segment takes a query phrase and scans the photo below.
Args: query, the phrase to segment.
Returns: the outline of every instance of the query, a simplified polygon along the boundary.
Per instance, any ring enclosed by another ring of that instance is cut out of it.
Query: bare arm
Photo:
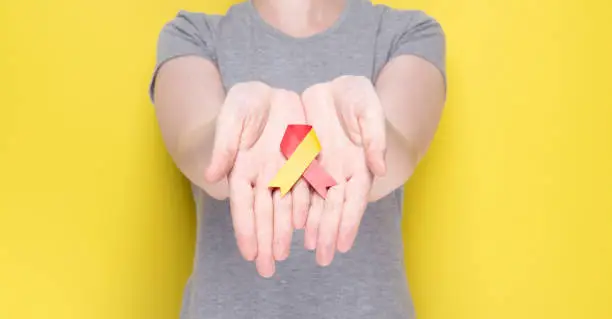
[[[436,131],[442,112],[445,100],[445,86],[442,74],[434,65],[423,59],[412,55],[403,55],[395,58],[386,65],[382,71],[375,86],[385,114],[387,131],[387,148],[386,163],[387,171],[385,176],[376,179],[370,194],[370,201],[375,201],[385,196],[406,182],[414,171],[418,162],[424,155]]]
[[[205,180],[205,172],[212,154],[216,118],[224,102],[225,94],[218,70],[214,64],[206,59],[194,56],[186,56],[172,59],[161,66],[156,77],[154,95],[156,113],[166,147],[178,167],[189,180],[215,198],[224,200],[228,195],[228,188],[226,179],[216,183],[210,183]]]

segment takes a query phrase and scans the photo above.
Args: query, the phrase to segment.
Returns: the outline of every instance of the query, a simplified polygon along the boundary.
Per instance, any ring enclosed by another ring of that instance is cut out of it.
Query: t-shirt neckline
[[[310,36],[304,37],[294,37],[278,29],[267,22],[259,13],[251,0],[248,0],[246,4],[248,8],[249,14],[253,19],[254,23],[256,24],[266,32],[277,38],[285,41],[304,42],[313,41],[327,36],[334,33],[338,29],[339,29],[346,19],[352,8],[354,0],[346,0],[345,5],[340,15],[332,25],[326,29]]]

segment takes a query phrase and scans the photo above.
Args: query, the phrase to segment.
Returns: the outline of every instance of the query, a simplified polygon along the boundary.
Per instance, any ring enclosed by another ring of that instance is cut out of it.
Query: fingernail
[[[268,258],[264,258],[266,259],[257,259],[256,263],[256,267],[258,272],[262,277],[266,278],[270,278],[274,275],[275,271],[275,265],[274,261]]]
[[[343,240],[339,240],[338,247],[337,247],[339,252],[342,253],[347,253],[350,249],[350,245],[348,240],[346,239],[341,239]]]
[[[256,251],[254,250],[249,250],[247,251],[243,251],[242,254],[243,258],[247,261],[254,261],[256,257]]]
[[[305,241],[305,249],[312,251],[313,250],[316,248],[314,242],[313,244],[313,240],[308,239],[306,240]]]
[[[352,228],[346,228],[349,230],[341,231],[339,236],[337,248],[341,253],[345,253],[349,251],[352,247],[354,243],[355,239],[356,233]]]
[[[305,237],[304,244],[306,249],[311,251],[315,249],[316,247],[316,236],[315,236],[310,232],[307,229],[305,233]]]
[[[282,261],[286,259],[286,254],[287,248],[283,244],[279,242],[275,242],[274,249],[274,255],[276,260],[278,261]]]
[[[331,264],[331,260],[329,250],[328,252],[327,248],[323,248],[323,249],[317,251],[317,261],[320,266],[325,267],[330,265]]]

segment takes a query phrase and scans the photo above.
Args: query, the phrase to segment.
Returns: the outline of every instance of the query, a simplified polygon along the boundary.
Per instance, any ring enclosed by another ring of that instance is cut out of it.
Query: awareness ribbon
[[[287,158],[287,162],[283,165],[274,178],[269,184],[269,188],[280,188],[281,196],[285,195],[302,176],[318,194],[325,199],[328,188],[336,185],[336,181],[326,172],[316,159],[321,150],[320,144],[315,132],[310,125],[301,125],[288,125],[280,145],[281,153]]]

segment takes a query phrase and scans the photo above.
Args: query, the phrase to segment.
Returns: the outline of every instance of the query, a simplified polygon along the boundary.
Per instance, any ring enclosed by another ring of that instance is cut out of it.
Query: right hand
[[[272,193],[267,185],[286,160],[280,152],[280,142],[288,124],[301,124],[306,122],[299,96],[295,93],[283,90],[273,89],[260,82],[249,82],[236,85],[229,91],[218,118],[211,164],[206,173],[208,180],[213,182],[228,178],[230,190],[230,204],[233,224],[239,250],[244,258],[250,261],[255,260],[258,272],[265,277],[271,277],[275,271],[275,260],[283,260],[288,257],[294,227],[299,228],[304,226],[309,205],[310,194],[307,185],[301,180],[290,193],[281,198],[278,191]]]
[[[384,174],[384,120],[375,92],[360,92],[367,89],[360,79],[351,84],[348,77],[346,86],[353,90],[341,90],[338,99],[335,95],[338,86],[333,82],[316,84],[304,91],[302,98],[307,120],[313,127],[319,137],[322,150],[319,156],[320,163],[338,184],[330,188],[326,198],[313,196],[308,216],[304,242],[307,249],[316,251],[316,260],[319,265],[326,266],[332,262],[336,250],[345,253],[353,246],[360,224],[368,203],[368,195],[371,189],[373,180],[372,170],[367,163],[375,163],[380,172]],[[373,161],[368,161],[368,154],[372,155]],[[361,139],[356,143],[352,136]],[[381,132],[383,136],[373,134]]]

